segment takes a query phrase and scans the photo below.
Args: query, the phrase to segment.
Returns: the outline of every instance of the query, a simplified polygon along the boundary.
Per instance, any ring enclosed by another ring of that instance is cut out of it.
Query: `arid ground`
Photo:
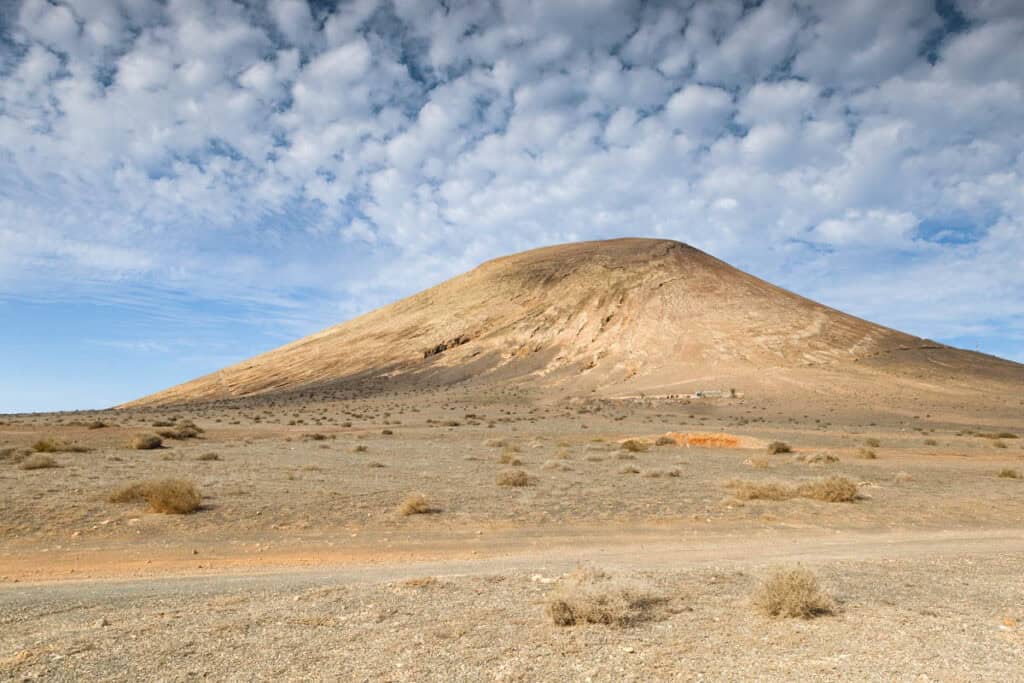
[[[514,385],[486,390],[446,388],[326,401],[303,393],[174,407],[0,418],[0,677],[15,680],[254,680],[1016,680],[1024,664],[1024,436],[1021,407],[999,397],[965,415],[947,407],[875,410],[870,404],[756,398],[549,400]],[[762,605],[767,576],[796,567],[811,570],[829,604],[803,618],[770,615]],[[133,484],[168,479],[190,481],[199,493],[199,509],[189,514],[153,513],[145,499],[111,503],[111,495]],[[552,605],[566,592],[586,602],[574,624],[557,624]],[[132,439],[164,431],[162,448],[138,450]],[[855,494],[831,501],[827,481],[853,483]]]

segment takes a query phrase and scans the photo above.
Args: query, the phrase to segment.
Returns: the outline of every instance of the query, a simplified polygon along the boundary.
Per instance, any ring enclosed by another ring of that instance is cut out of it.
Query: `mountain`
[[[128,404],[142,405],[214,400],[302,389],[436,386],[457,383],[519,382],[547,387],[563,394],[599,393],[603,395],[669,394],[727,387],[779,391],[814,375],[811,370],[827,371],[831,376],[900,377],[948,391],[1024,381],[1024,365],[956,349],[880,326],[803,298],[743,272],[693,247],[674,241],[631,238],[551,246],[496,259],[430,289],[240,363]]]

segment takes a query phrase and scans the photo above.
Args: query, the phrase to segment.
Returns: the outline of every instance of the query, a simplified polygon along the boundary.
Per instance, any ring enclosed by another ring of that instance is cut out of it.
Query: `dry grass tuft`
[[[649,448],[649,444],[640,440],[632,439],[628,439],[620,444],[621,449],[632,453],[639,452],[646,452]]]
[[[37,440],[31,447],[34,452],[41,453],[73,452],[77,453],[86,452],[90,449],[70,443],[66,441],[61,441],[51,438]]]
[[[913,477],[909,473],[901,471],[892,476],[895,483],[905,483],[913,481]]]
[[[110,502],[119,503],[139,502],[144,501],[148,503],[151,511],[159,513],[172,514],[187,514],[197,511],[201,506],[201,498],[199,493],[192,483],[184,480],[167,479],[133,483],[112,493],[109,498]]]
[[[418,514],[427,514],[435,511],[430,504],[428,499],[423,493],[413,493],[406,497],[404,501],[398,506],[397,512],[404,516],[408,516]]]
[[[767,451],[770,454],[774,454],[789,453],[793,451],[790,445],[781,441],[775,441],[768,444]]]
[[[197,458],[198,461],[220,461],[220,455],[215,452],[208,452],[200,455]]]
[[[162,438],[154,434],[142,434],[134,437],[131,443],[131,448],[138,450],[150,450],[162,447],[163,443]]]
[[[522,464],[522,460],[516,455],[516,451],[506,448],[499,458],[498,462],[501,464],[506,464],[514,466],[518,466]]]
[[[876,438],[867,438],[864,442],[865,446],[872,448],[876,448],[880,447],[880,440]]]
[[[1016,479],[1020,479],[1024,477],[1021,472],[1015,469],[1009,468],[1005,468],[1000,470],[997,477],[1003,478]]]
[[[529,477],[525,471],[516,469],[511,469],[498,473],[496,479],[496,483],[501,486],[518,487],[523,487],[529,485]]]
[[[855,500],[857,495],[857,484],[845,477],[834,476],[826,478],[802,482],[794,485],[786,482],[770,481],[733,480],[725,483],[725,487],[729,489],[735,497],[741,500],[765,500],[780,501],[798,498],[805,498],[828,502],[849,502]]]
[[[662,446],[677,445],[677,442],[672,438],[666,435],[662,435],[657,438],[655,442],[655,446]]]
[[[613,579],[603,572],[592,570],[576,570],[549,594],[545,612],[557,626],[569,626],[583,624],[599,624],[622,627],[628,626],[649,619],[654,606],[665,601],[645,587]]]
[[[34,470],[60,467],[53,457],[42,453],[35,453],[21,462],[20,467],[24,470]]]
[[[768,616],[807,619],[820,615],[831,614],[834,610],[834,601],[819,587],[817,579],[811,571],[801,568],[783,570],[777,570],[761,583],[752,597],[752,602],[757,609]]]
[[[864,448],[859,448],[855,456],[862,459],[877,459],[877,455],[875,451],[870,449]]]

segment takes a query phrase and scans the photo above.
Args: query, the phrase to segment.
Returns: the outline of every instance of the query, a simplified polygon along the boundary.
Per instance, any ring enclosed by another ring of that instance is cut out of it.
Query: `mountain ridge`
[[[562,392],[621,392],[669,379],[682,386],[708,376],[725,379],[778,370],[856,363],[903,351],[930,351],[958,357],[955,364],[971,366],[964,352],[851,316],[749,275],[689,245],[669,240],[623,238],[552,246],[499,257],[426,290],[229,367],[127,404],[131,406],[243,397],[371,377],[395,384],[428,385],[496,381],[534,382],[558,387]]]

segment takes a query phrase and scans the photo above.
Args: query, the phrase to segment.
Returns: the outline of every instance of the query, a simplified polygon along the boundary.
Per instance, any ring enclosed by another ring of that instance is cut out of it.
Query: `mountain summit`
[[[283,391],[370,382],[377,386],[433,386],[463,382],[533,382],[559,387],[567,393],[660,394],[756,382],[803,368],[895,367],[903,363],[924,367],[939,363],[955,379],[975,369],[984,374],[1021,373],[1021,365],[947,347],[862,320],[814,302],[745,273],[697,249],[675,241],[631,238],[545,247],[489,261],[471,271],[412,296],[222,370],[136,401],[133,405],[224,399]]]

